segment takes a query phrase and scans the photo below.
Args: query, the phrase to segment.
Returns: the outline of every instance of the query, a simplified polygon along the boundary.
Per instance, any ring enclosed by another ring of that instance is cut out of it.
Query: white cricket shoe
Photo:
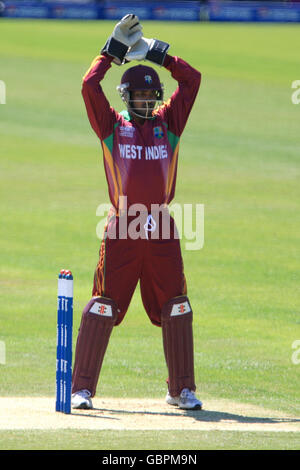
[[[171,405],[176,406],[177,406],[181,409],[192,410],[201,410],[202,408],[202,402],[196,398],[196,397],[193,391],[189,390],[188,388],[184,388],[181,392],[179,396],[175,397],[172,397],[167,391],[166,402]]]
[[[91,393],[87,390],[85,389],[74,393],[71,398],[72,408],[77,409],[92,409],[93,407],[92,401],[90,397],[91,397]]]

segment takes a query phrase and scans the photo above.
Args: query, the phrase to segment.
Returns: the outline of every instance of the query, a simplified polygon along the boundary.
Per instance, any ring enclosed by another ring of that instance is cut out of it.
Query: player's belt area
[[[171,217],[167,206],[162,207],[157,204],[158,208],[150,211],[139,211],[137,204],[135,211],[127,210],[120,210],[115,214],[119,219],[119,225],[125,230],[127,230],[127,235],[130,236],[131,231],[129,226],[133,227],[136,232],[140,231],[140,238],[151,239],[161,239],[178,238],[174,236],[174,222]]]

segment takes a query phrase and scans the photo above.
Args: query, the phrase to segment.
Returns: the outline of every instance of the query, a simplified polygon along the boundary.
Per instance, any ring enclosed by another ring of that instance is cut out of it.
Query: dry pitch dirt
[[[300,432],[300,417],[292,416],[285,413],[247,404],[232,402],[228,400],[206,400],[202,411],[184,411],[166,404],[163,399],[101,398],[94,397],[93,402],[94,410],[72,410],[71,416],[54,412],[55,403],[53,397],[5,397],[0,399],[0,430],[28,430],[38,429],[49,430],[53,429],[134,430],[193,430],[264,431],[273,431]]]

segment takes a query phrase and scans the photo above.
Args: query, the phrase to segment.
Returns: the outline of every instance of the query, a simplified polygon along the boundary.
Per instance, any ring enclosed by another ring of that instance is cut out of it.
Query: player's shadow
[[[120,420],[122,415],[150,416],[165,417],[186,417],[201,422],[221,422],[251,424],[261,424],[296,423],[300,422],[300,418],[262,417],[257,417],[219,411],[211,410],[180,410],[174,407],[174,411],[167,411],[133,410],[121,409],[99,408],[93,408],[93,410],[76,412],[76,416],[80,416],[104,419]],[[106,413],[110,415],[109,417]]]
[[[292,418],[270,417],[264,417],[250,416],[232,413],[207,410],[195,411],[189,410],[184,411],[184,416],[191,417],[195,420],[205,422],[221,422],[221,421],[234,423],[251,424],[266,424],[287,423],[291,423],[300,422],[300,418]]]

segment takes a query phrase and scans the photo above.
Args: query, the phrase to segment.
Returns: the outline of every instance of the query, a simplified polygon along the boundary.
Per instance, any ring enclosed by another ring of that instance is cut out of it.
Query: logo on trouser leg
[[[188,313],[191,312],[191,308],[188,301],[184,301],[186,302],[181,302],[183,303],[173,305],[172,310],[170,316],[174,316],[183,315]]]
[[[89,313],[92,313],[100,316],[111,317],[113,316],[112,312],[112,308],[110,305],[102,304],[104,303],[95,302],[89,311]]]

